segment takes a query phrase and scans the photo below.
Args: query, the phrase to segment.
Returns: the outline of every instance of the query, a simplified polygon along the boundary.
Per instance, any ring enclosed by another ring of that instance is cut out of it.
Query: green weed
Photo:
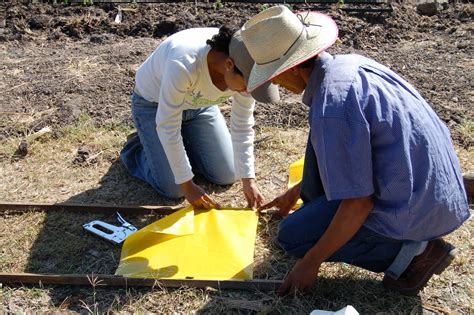
[[[461,123],[461,124],[457,126],[458,131],[463,135],[463,137],[474,139],[474,121],[466,121],[468,122]]]
[[[269,5],[268,4],[264,4],[260,6],[260,12],[265,11],[265,10],[269,9]]]
[[[216,0],[213,4],[213,9],[215,10],[219,10],[225,7],[224,6],[224,5],[221,0]]]

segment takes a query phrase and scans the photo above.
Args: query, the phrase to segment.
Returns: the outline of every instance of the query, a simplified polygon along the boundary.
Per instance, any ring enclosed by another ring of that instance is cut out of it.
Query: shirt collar
[[[312,103],[313,98],[321,83],[324,77],[324,74],[326,69],[333,57],[332,55],[326,52],[322,52],[318,57],[315,64],[307,84],[303,95],[302,102],[306,105],[310,107]]]

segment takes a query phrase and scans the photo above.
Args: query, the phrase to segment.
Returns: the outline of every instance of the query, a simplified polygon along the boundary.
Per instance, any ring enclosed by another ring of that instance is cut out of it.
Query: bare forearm
[[[373,203],[371,197],[363,197],[365,198],[348,199],[342,201],[334,217],[326,231],[319,240],[306,254],[304,259],[318,265],[318,266],[348,242],[357,232],[363,224],[373,207]]]
[[[241,178],[241,179],[243,186],[249,186],[255,183],[256,183],[256,182],[255,178]]]
[[[296,184],[291,188],[289,189],[292,190],[293,194],[298,196],[299,199],[301,192],[301,186],[302,182],[300,180],[300,182]]]

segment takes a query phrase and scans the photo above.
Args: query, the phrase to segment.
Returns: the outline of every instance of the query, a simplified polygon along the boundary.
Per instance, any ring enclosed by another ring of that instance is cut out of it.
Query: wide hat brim
[[[299,38],[286,54],[275,61],[265,64],[255,64],[250,74],[247,85],[247,90],[251,92],[257,89],[268,81],[282,73],[290,69],[319,54],[330,46],[334,44],[338,37],[338,29],[336,23],[328,16],[319,12],[309,11],[296,13],[304,19],[304,23],[308,25]]]

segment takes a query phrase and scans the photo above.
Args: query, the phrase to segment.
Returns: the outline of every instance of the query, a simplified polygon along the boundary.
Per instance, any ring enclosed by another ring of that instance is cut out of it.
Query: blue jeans
[[[277,239],[280,246],[291,255],[302,258],[310,248],[311,249],[325,232],[332,220],[341,202],[340,200],[330,201],[329,202],[324,195],[312,201],[305,203],[302,207],[282,221],[280,225]],[[397,255],[401,248],[402,242],[382,236],[362,226],[361,229],[354,235],[352,239],[331,256],[327,261],[332,262],[345,262],[375,272],[383,272],[389,267]]]
[[[213,106],[192,110],[183,110],[181,132],[185,149],[194,173],[201,175],[211,182],[220,185],[232,184],[235,180],[234,161],[231,137],[224,118],[217,106]],[[120,157],[127,170],[131,175],[148,183],[160,194],[169,198],[181,198],[183,194],[179,186],[175,183],[174,176],[156,130],[156,116],[158,104],[148,101],[134,92],[132,96],[132,115],[137,131],[138,136],[130,139],[120,153]]]
[[[283,220],[280,224],[277,240],[280,246],[291,255],[301,258],[311,249],[325,232],[332,220],[342,200],[328,201],[325,196],[324,189],[319,174],[317,160],[310,140],[308,140],[305,157],[303,176],[301,191],[301,197],[304,203],[298,210]],[[413,242],[393,239],[379,234],[367,228],[362,226],[356,234],[327,260],[331,262],[344,262],[375,272],[385,272],[395,279],[399,277],[414,257],[418,249],[419,242]]]

